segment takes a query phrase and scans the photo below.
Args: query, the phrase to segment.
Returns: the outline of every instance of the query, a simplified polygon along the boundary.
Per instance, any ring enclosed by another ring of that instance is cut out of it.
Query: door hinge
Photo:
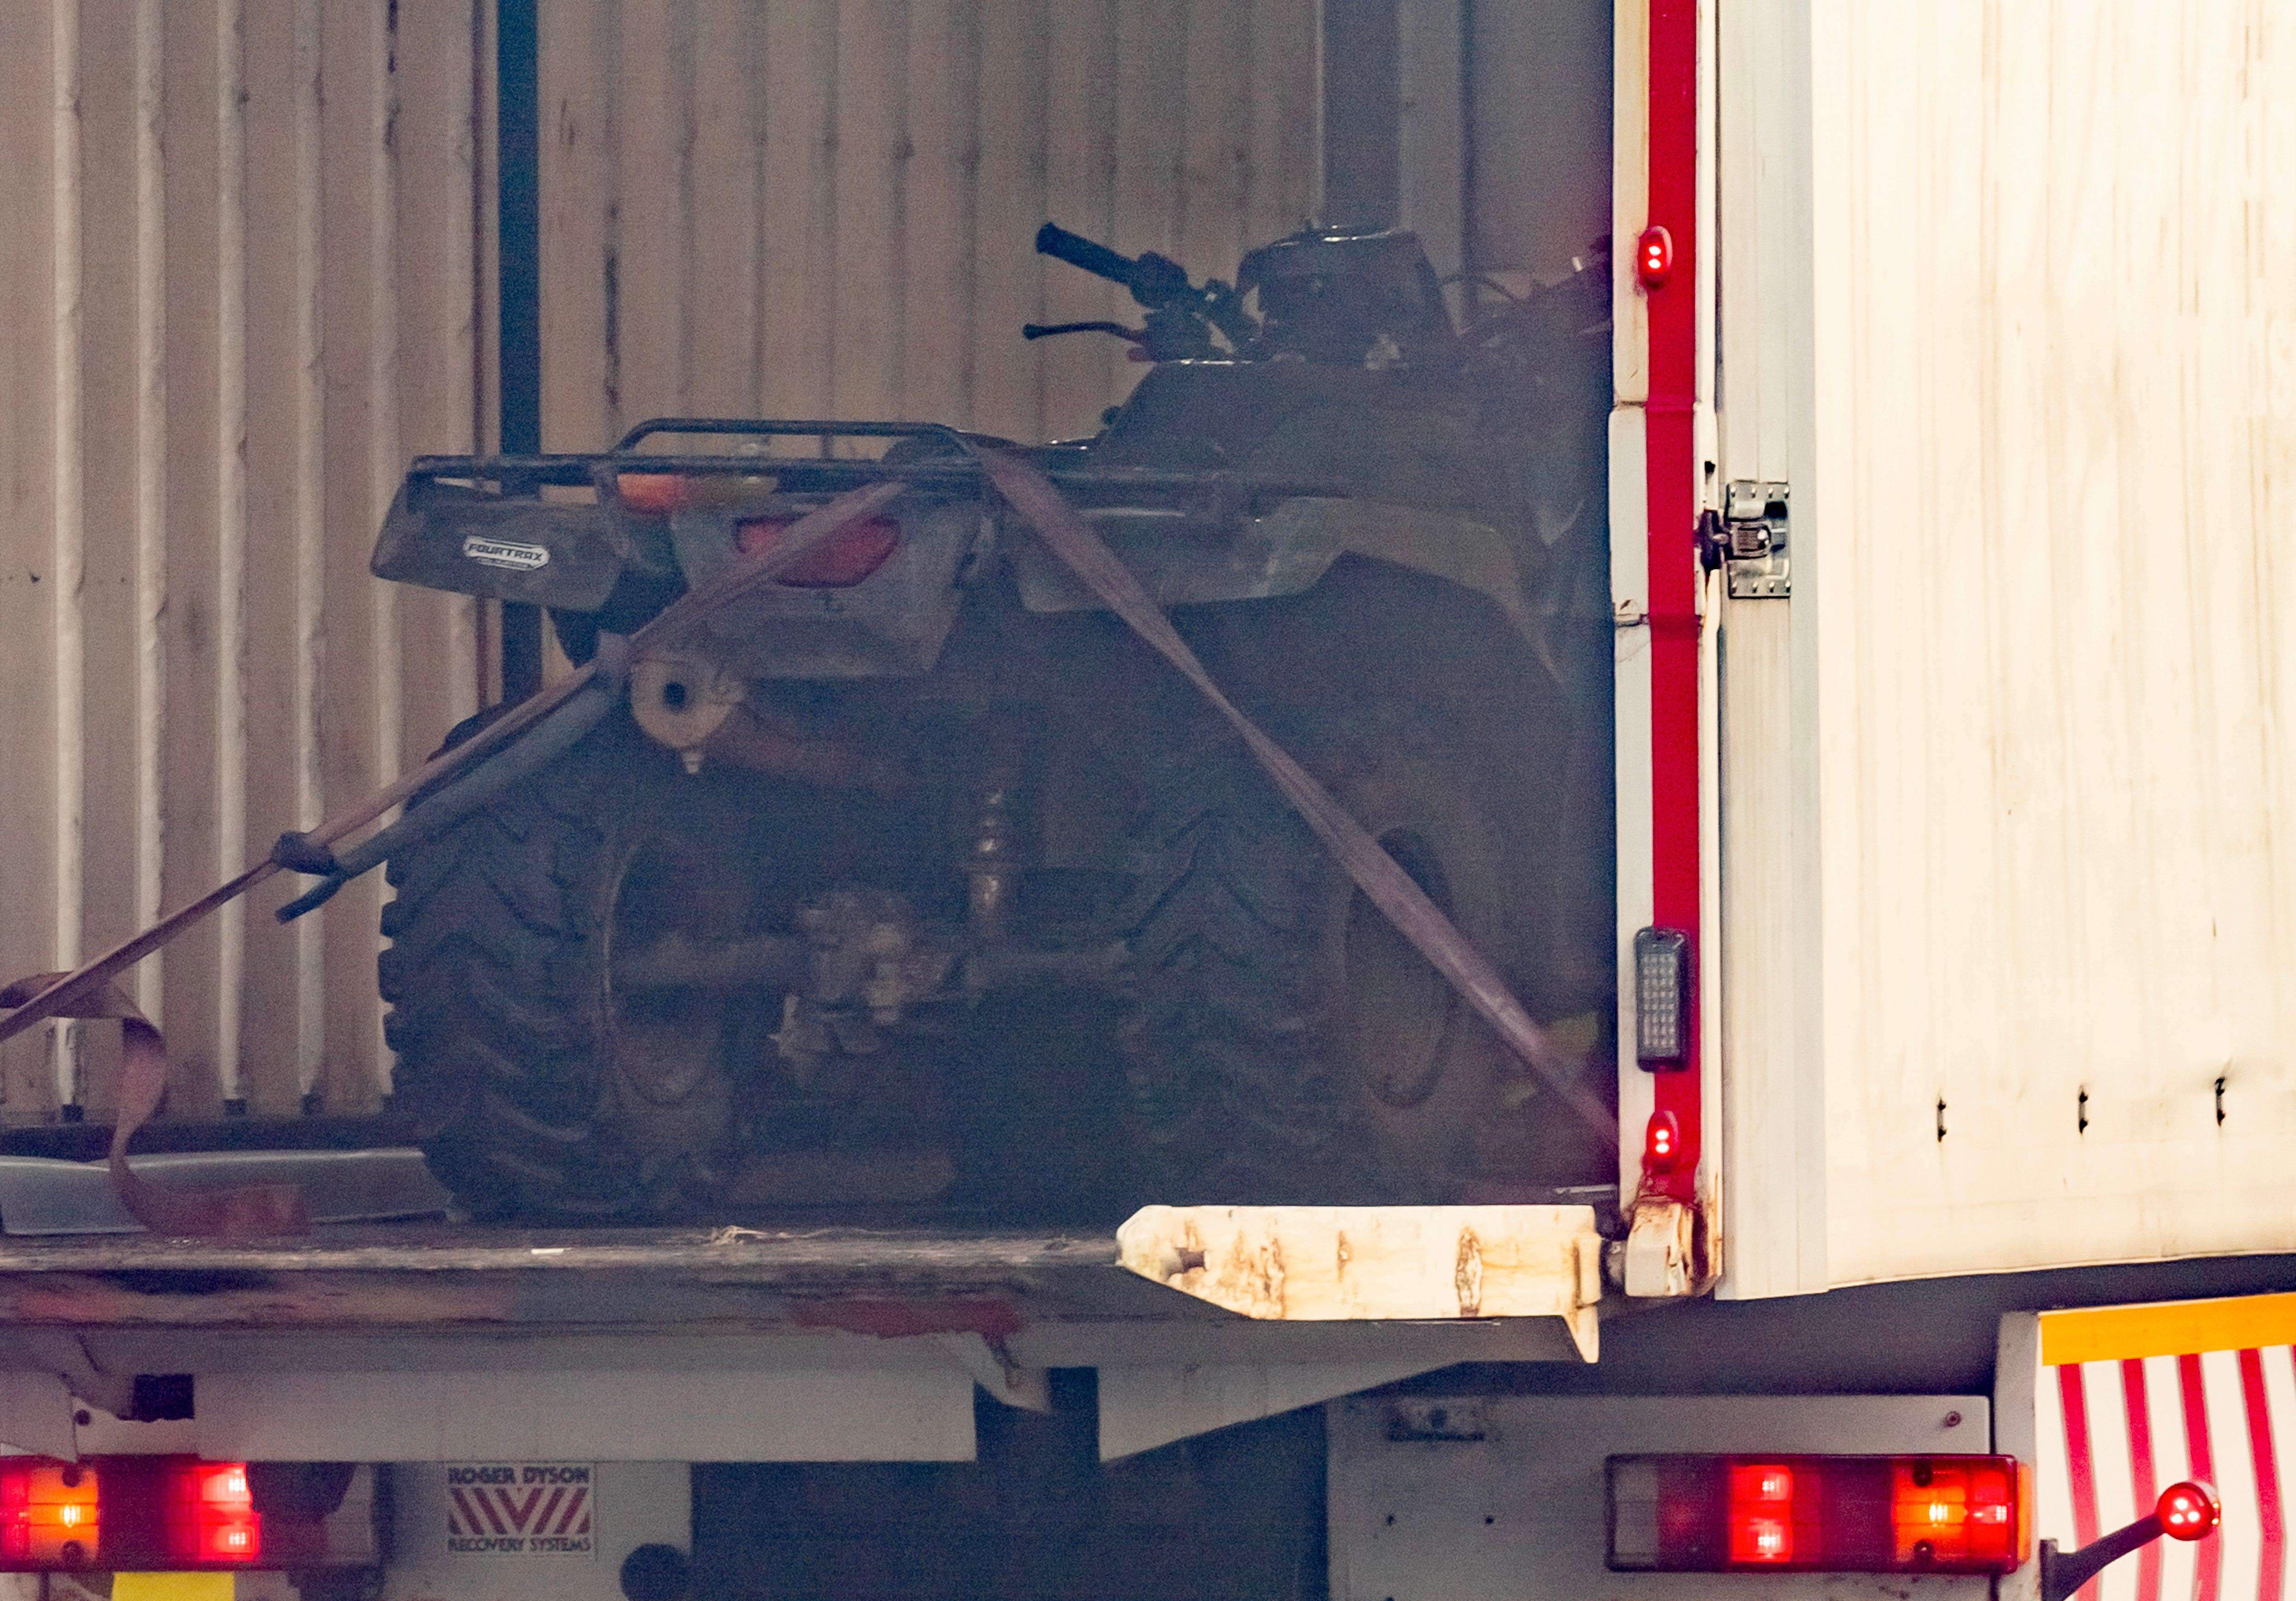
[[[1729,595],[1734,599],[1783,598],[1791,595],[1788,498],[1791,491],[1785,483],[1731,480],[1726,486],[1722,540],[1727,568]]]

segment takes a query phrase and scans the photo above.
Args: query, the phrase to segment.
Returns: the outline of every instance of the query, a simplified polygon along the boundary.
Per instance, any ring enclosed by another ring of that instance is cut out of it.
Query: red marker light
[[[1674,246],[1669,230],[1658,224],[1644,229],[1638,239],[1636,255],[1637,277],[1645,290],[1656,290],[1667,282],[1674,267]]]
[[[2203,1483],[2186,1481],[2172,1484],[2161,1492],[2156,1506],[2156,1515],[2166,1535],[2181,1540],[2196,1541],[2215,1530],[2221,1522],[2221,1506],[2211,1489]]]
[[[1660,1173],[1671,1172],[1678,1160],[1682,1148],[1682,1137],[1678,1119],[1673,1112],[1662,1110],[1652,1114],[1646,1125],[1644,1163],[1645,1171]]]

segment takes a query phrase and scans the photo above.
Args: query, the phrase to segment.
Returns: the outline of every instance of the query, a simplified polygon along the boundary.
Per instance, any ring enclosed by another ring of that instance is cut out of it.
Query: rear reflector
[[[1672,1172],[1679,1161],[1682,1143],[1679,1121],[1674,1113],[1662,1110],[1652,1114],[1646,1124],[1644,1164],[1646,1172],[1665,1173]]]
[[[871,519],[848,524],[774,580],[782,585],[801,588],[843,588],[860,584],[886,561],[899,544],[899,526],[890,519]],[[750,555],[772,549],[798,519],[750,518],[735,525],[740,551]]]
[[[2006,1573],[2030,1556],[2030,1512],[2025,1474],[2013,1458],[2001,1456],[1905,1457],[1742,1457],[1667,1455],[1608,1458],[1609,1566],[1616,1571],[1704,1572],[1792,1570],[1859,1572]]]

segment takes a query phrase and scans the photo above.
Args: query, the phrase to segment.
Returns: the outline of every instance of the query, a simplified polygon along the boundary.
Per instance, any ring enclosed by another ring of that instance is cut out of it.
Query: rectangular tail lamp
[[[254,1507],[246,1465],[158,1456],[97,1458],[71,1463],[31,1457],[0,1458],[0,1572],[172,1571],[250,1568],[264,1559],[263,1519]]]
[[[2030,1558],[2030,1495],[2028,1475],[2014,1458],[2004,1456],[1669,1455],[1613,1456],[1606,1460],[1608,1565],[1612,1571],[1694,1572],[1789,1571],[1863,1572],[2008,1573]]]

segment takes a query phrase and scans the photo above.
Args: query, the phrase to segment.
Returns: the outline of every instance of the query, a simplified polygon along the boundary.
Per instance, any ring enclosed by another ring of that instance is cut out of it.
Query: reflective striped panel
[[[2036,1535],[2071,1550],[2149,1512],[2161,1488],[2182,1478],[2199,1478],[2214,1484],[2224,1507],[2218,1537],[2192,1545],[2164,1540],[2108,1569],[2081,1592],[2082,1601],[2282,1601],[2290,1598],[2287,1465],[2296,1454],[2296,1295],[2043,1314]]]

